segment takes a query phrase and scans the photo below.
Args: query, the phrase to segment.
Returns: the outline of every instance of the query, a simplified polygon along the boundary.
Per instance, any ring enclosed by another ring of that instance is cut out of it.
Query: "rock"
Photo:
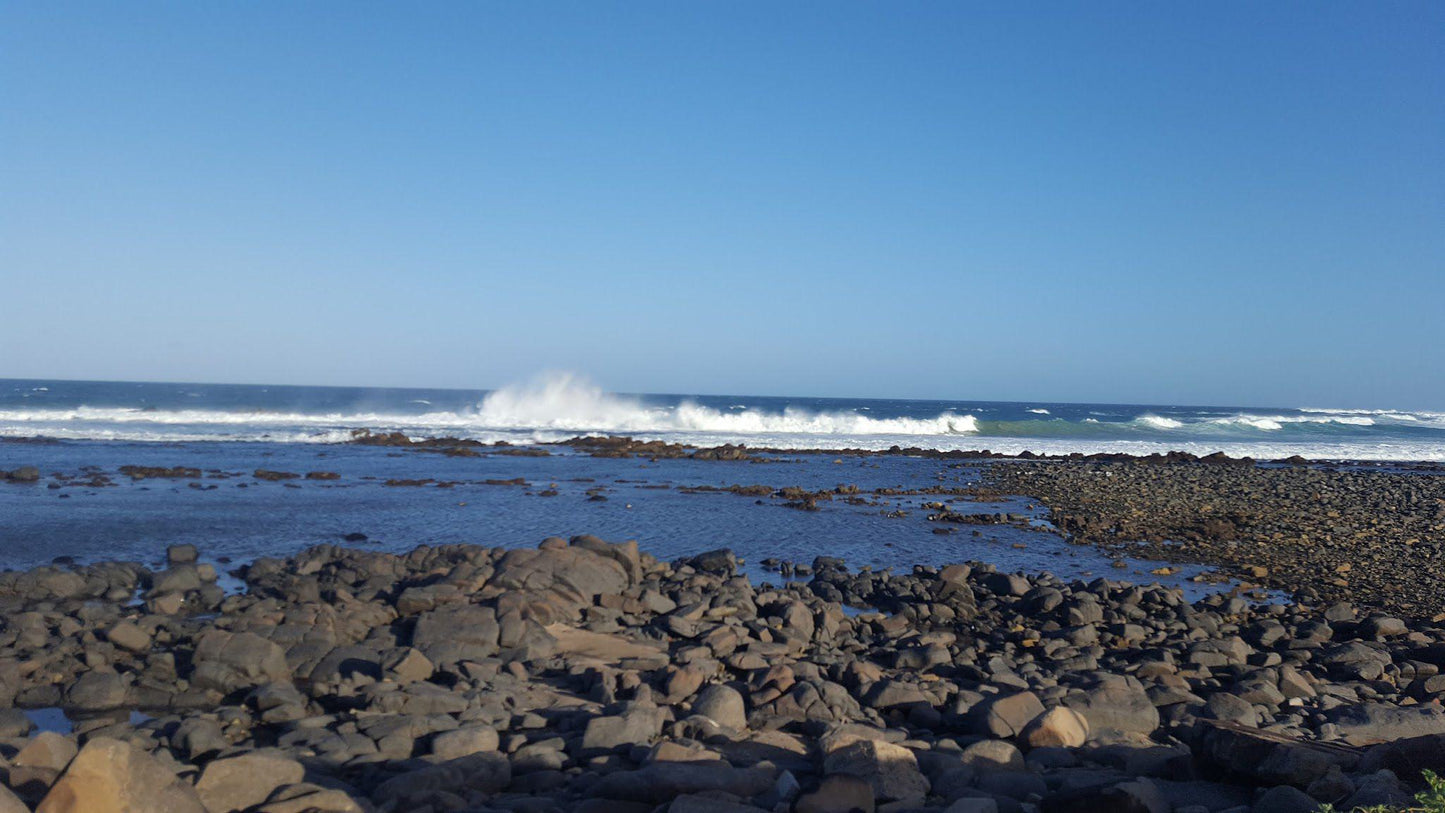
[[[663,721],[662,711],[654,708],[637,708],[620,715],[597,717],[589,720],[583,734],[582,747],[587,752],[603,752],[624,746],[645,745],[651,742],[660,732]]]
[[[196,784],[197,795],[209,813],[230,813],[247,809],[265,802],[275,790],[283,786],[298,783],[304,778],[305,770],[301,763],[286,757],[268,753],[254,752],[236,756],[217,759],[207,763]]]
[[[369,808],[364,808],[342,790],[324,788],[310,783],[301,783],[278,790],[268,802],[255,809],[255,813],[370,813]]]
[[[1368,745],[1413,737],[1445,734],[1445,714],[1440,707],[1401,707],[1378,703],[1364,703],[1353,705],[1343,706],[1331,721],[1337,726],[1343,740],[1348,744],[1356,746]]]
[[[8,786],[30,797],[38,798],[51,787],[77,754],[78,748],[73,739],[54,732],[46,731],[35,736],[12,758],[8,778]]]
[[[1061,747],[1072,748],[1081,746],[1088,740],[1089,732],[1088,721],[1079,713],[1067,707],[1059,706],[1050,709],[1039,715],[1023,731],[1023,740],[1030,748],[1051,747]]]
[[[1205,711],[1209,718],[1217,720],[1236,723],[1243,726],[1252,727],[1258,724],[1258,714],[1252,705],[1234,694],[1226,692],[1217,692],[1209,696],[1206,706]]]
[[[1336,766],[1332,766],[1325,774],[1312,781],[1305,790],[1310,797],[1323,803],[1331,804],[1340,803],[1353,794],[1356,789],[1354,783]]]
[[[500,630],[494,608],[470,605],[426,611],[417,616],[411,636],[411,645],[417,649],[432,663],[438,666],[448,666],[464,661],[481,661],[498,654]]]
[[[1026,770],[1026,765],[1022,753],[1011,743],[1000,740],[983,740],[971,744],[964,749],[960,755],[960,762],[981,772],[998,770],[1017,771]]]
[[[166,550],[166,561],[169,566],[195,564],[198,559],[198,551],[195,545],[189,544],[169,545]]]
[[[1357,779],[1355,792],[1340,806],[1345,810],[1372,809],[1380,807],[1395,809],[1402,809],[1411,806],[1412,795],[1390,770],[1382,770]]]
[[[725,575],[730,575],[736,572],[737,562],[733,552],[729,549],[723,548],[700,554],[685,560],[688,565],[701,572]]]
[[[606,775],[593,788],[591,794],[595,797],[652,804],[662,804],[681,795],[690,794],[725,792],[740,797],[752,797],[768,792],[777,780],[778,773],[775,769],[759,766],[739,768],[723,762],[688,762],[653,762],[636,771],[619,771]]]
[[[998,803],[994,798],[978,797],[963,797],[952,802],[948,807],[944,809],[944,813],[999,813]]]
[[[245,632],[236,633],[220,630],[210,630],[199,639],[194,656],[195,668],[190,682],[198,688],[211,689],[225,694],[274,682],[286,682],[290,680],[290,671],[286,663],[284,651],[276,644],[253,633]]]
[[[145,652],[151,647],[151,635],[129,621],[121,621],[114,624],[106,634],[106,638],[116,646],[131,652]]]
[[[1013,738],[1022,734],[1026,726],[1045,712],[1044,706],[1033,692],[1019,692],[1012,694],[995,697],[975,706],[971,711],[977,733],[1001,739]]]
[[[10,739],[27,737],[36,727],[21,710],[13,708],[0,708],[0,739]]]
[[[1171,805],[1158,786],[1150,780],[1140,779],[1111,785],[1097,784],[1056,793],[1045,798],[1041,807],[1042,813],[1169,813]]]
[[[97,669],[82,674],[65,690],[63,705],[67,708],[86,712],[107,711],[120,708],[126,704],[128,688],[124,679],[113,671]]]
[[[1023,771],[992,771],[980,774],[976,781],[978,789],[996,798],[1008,798],[1020,801],[1026,801],[1032,796],[1041,798],[1048,793],[1048,786],[1043,777]]]
[[[393,778],[381,784],[371,796],[380,805],[396,805],[398,809],[410,809],[421,806],[431,794],[440,791],[456,794],[474,791],[485,794],[495,793],[506,787],[512,780],[510,762],[498,753],[479,753],[409,772]]]
[[[1159,714],[1146,692],[1135,682],[1123,680],[1110,680],[1087,692],[1066,698],[1065,703],[1083,716],[1093,734],[1109,730],[1127,733],[1151,734],[1160,724]]]
[[[741,804],[707,796],[689,794],[676,797],[667,808],[667,813],[769,813],[765,809],[750,805]]]
[[[747,719],[745,703],[741,694],[731,687],[720,684],[713,684],[702,690],[692,707],[692,713],[708,717],[724,727],[739,730],[747,729]]]
[[[1315,813],[1320,806],[1318,802],[1304,792],[1292,786],[1284,785],[1270,788],[1253,805],[1253,813]]]
[[[824,774],[848,774],[865,780],[873,789],[876,798],[883,800],[922,800],[928,793],[930,786],[928,781],[919,770],[917,760],[912,751],[899,745],[875,740],[859,740],[828,753],[824,760]]]
[[[1420,781],[1423,770],[1430,770],[1439,775],[1445,775],[1445,735],[1430,735],[1430,736],[1401,739],[1377,745],[1369,749],[1361,760],[1358,769],[1363,772],[1376,772],[1382,769],[1388,769],[1398,777],[1413,782]]]
[[[0,813],[30,813],[30,808],[10,790],[3,785],[0,785]]]
[[[502,589],[547,591],[559,588],[568,590],[588,603],[597,595],[621,593],[629,586],[627,570],[616,560],[579,547],[567,547],[558,549],[509,551],[497,562],[495,573],[489,582],[491,586]]]
[[[125,742],[96,736],[88,742],[36,808],[36,813],[207,813],[194,790],[150,755]]]
[[[801,795],[794,806],[794,813],[874,813],[875,801],[872,787],[869,783],[857,777],[845,774],[835,774],[824,778],[816,791]]]
[[[1236,776],[1248,777],[1261,784],[1268,785],[1289,784],[1303,788],[1332,769],[1352,770],[1359,760],[1358,752],[1334,744],[1299,740],[1274,732],[1262,731],[1232,723],[1209,723],[1192,750],[1197,761]]]
[[[401,684],[417,682],[431,678],[435,671],[435,666],[420,650],[410,647],[405,647],[390,652],[381,659],[383,674]]]
[[[1372,616],[1361,623],[1360,630],[1361,634],[1367,637],[1379,639],[1401,636],[1408,632],[1408,627],[1402,619],[1384,616]]]
[[[6,473],[1,471],[0,473],[5,475],[0,478],[19,483],[31,483],[38,482],[41,476],[38,468],[34,466],[22,466]]]
[[[499,745],[499,736],[496,730],[487,726],[469,726],[438,734],[433,738],[431,746],[432,754],[438,759],[449,760],[477,753],[496,751]]]

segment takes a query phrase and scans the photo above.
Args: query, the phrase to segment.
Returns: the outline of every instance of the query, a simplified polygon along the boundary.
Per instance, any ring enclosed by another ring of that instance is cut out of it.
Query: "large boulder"
[[[1345,742],[1353,746],[1371,745],[1401,739],[1441,734],[1445,734],[1445,712],[1437,706],[1403,707],[1379,703],[1364,703],[1340,707],[1333,720]]]
[[[437,792],[464,795],[468,790],[488,794],[499,792],[511,782],[511,767],[506,757],[496,753],[478,753],[406,773],[388,780],[378,787],[371,797],[381,806],[391,805],[393,809],[406,810],[415,809],[427,804],[427,799]]]
[[[192,788],[149,754],[126,742],[97,736],[89,741],[36,808],[36,813],[208,813]]]
[[[739,730],[747,728],[747,717],[744,699],[738,691],[726,685],[714,684],[703,690],[693,704],[692,712],[709,718],[725,727]]]
[[[1206,724],[1194,744],[1193,753],[1199,762],[1258,784],[1269,786],[1287,784],[1302,788],[1329,772],[1331,768],[1351,771],[1359,761],[1359,753],[1353,749],[1330,743],[1299,740],[1275,732],[1263,731],[1228,722]]]
[[[1021,739],[1030,747],[1080,747],[1087,741],[1089,734],[1089,725],[1087,719],[1077,711],[1059,705],[1034,718],[1025,728]]]
[[[846,774],[864,779],[873,789],[879,800],[923,800],[930,788],[929,782],[920,771],[914,753],[907,748],[887,742],[863,739],[852,742],[828,753],[824,761],[824,772],[829,775]]]
[[[277,644],[253,633],[212,630],[203,634],[197,643],[194,658],[194,670],[191,680],[193,686],[203,689],[210,689],[226,694],[267,684],[289,681],[291,677],[284,650]]]
[[[615,559],[581,547],[567,547],[535,550],[522,549],[509,551],[498,562],[488,586],[503,590],[549,591],[572,594],[579,603],[591,603],[591,599],[600,594],[617,594],[623,592],[630,584],[627,570]]]
[[[1025,691],[989,698],[970,709],[970,715],[975,733],[1001,739],[1012,738],[1022,734],[1027,725],[1046,711],[1038,697],[1032,692]]]
[[[306,773],[304,767],[295,760],[276,754],[255,752],[214,760],[207,764],[196,784],[197,795],[209,813],[230,813],[247,809],[262,803],[278,788],[300,782]]]
[[[475,725],[455,729],[438,734],[433,739],[431,744],[432,754],[438,759],[449,760],[478,753],[491,752],[498,750],[500,740],[498,732],[489,726]]]
[[[431,662],[439,666],[451,665],[463,661],[481,661],[498,653],[500,629],[494,608],[471,605],[463,605],[424,612],[417,617],[413,630],[411,644]]]
[[[589,720],[583,733],[582,750],[594,753],[610,751],[616,748],[650,744],[658,735],[664,722],[663,710],[655,708],[634,708],[618,715],[596,717]]]
[[[1094,734],[1111,731],[1127,734],[1150,734],[1158,728],[1160,721],[1159,713],[1145,690],[1135,681],[1124,679],[1107,680],[1089,691],[1072,695],[1065,699],[1065,704],[1082,715]]]

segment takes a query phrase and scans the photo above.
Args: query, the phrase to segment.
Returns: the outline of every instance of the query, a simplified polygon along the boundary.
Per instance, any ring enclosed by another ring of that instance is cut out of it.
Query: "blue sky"
[[[1445,408],[1445,3],[951,3],[595,2],[575,3],[4,3],[0,17],[0,376],[416,386],[494,387],[544,369],[582,370],[611,390],[1427,408]]]

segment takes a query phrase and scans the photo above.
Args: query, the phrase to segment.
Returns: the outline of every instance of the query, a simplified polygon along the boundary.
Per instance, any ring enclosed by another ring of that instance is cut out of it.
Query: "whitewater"
[[[339,443],[358,430],[401,432],[415,438],[453,435],[485,442],[550,443],[582,435],[623,435],[700,446],[734,443],[788,449],[885,449],[891,446],[1043,454],[1118,452],[1141,454],[1174,450],[1272,459],[1294,455],[1325,459],[1445,461],[1445,413],[1383,409],[1276,409],[1110,404],[614,394],[579,375],[553,374],[489,391],[0,380],[0,438],[52,438],[61,441]]]

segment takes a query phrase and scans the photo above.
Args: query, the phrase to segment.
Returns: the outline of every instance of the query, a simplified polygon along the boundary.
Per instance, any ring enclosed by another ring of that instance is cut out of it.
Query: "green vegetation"
[[[1427,769],[1421,772],[1428,788],[1415,795],[1415,805],[1407,808],[1396,808],[1384,805],[1356,808],[1348,813],[1445,813],[1445,779]],[[1332,805],[1326,804],[1319,807],[1319,813],[1338,813]]]

